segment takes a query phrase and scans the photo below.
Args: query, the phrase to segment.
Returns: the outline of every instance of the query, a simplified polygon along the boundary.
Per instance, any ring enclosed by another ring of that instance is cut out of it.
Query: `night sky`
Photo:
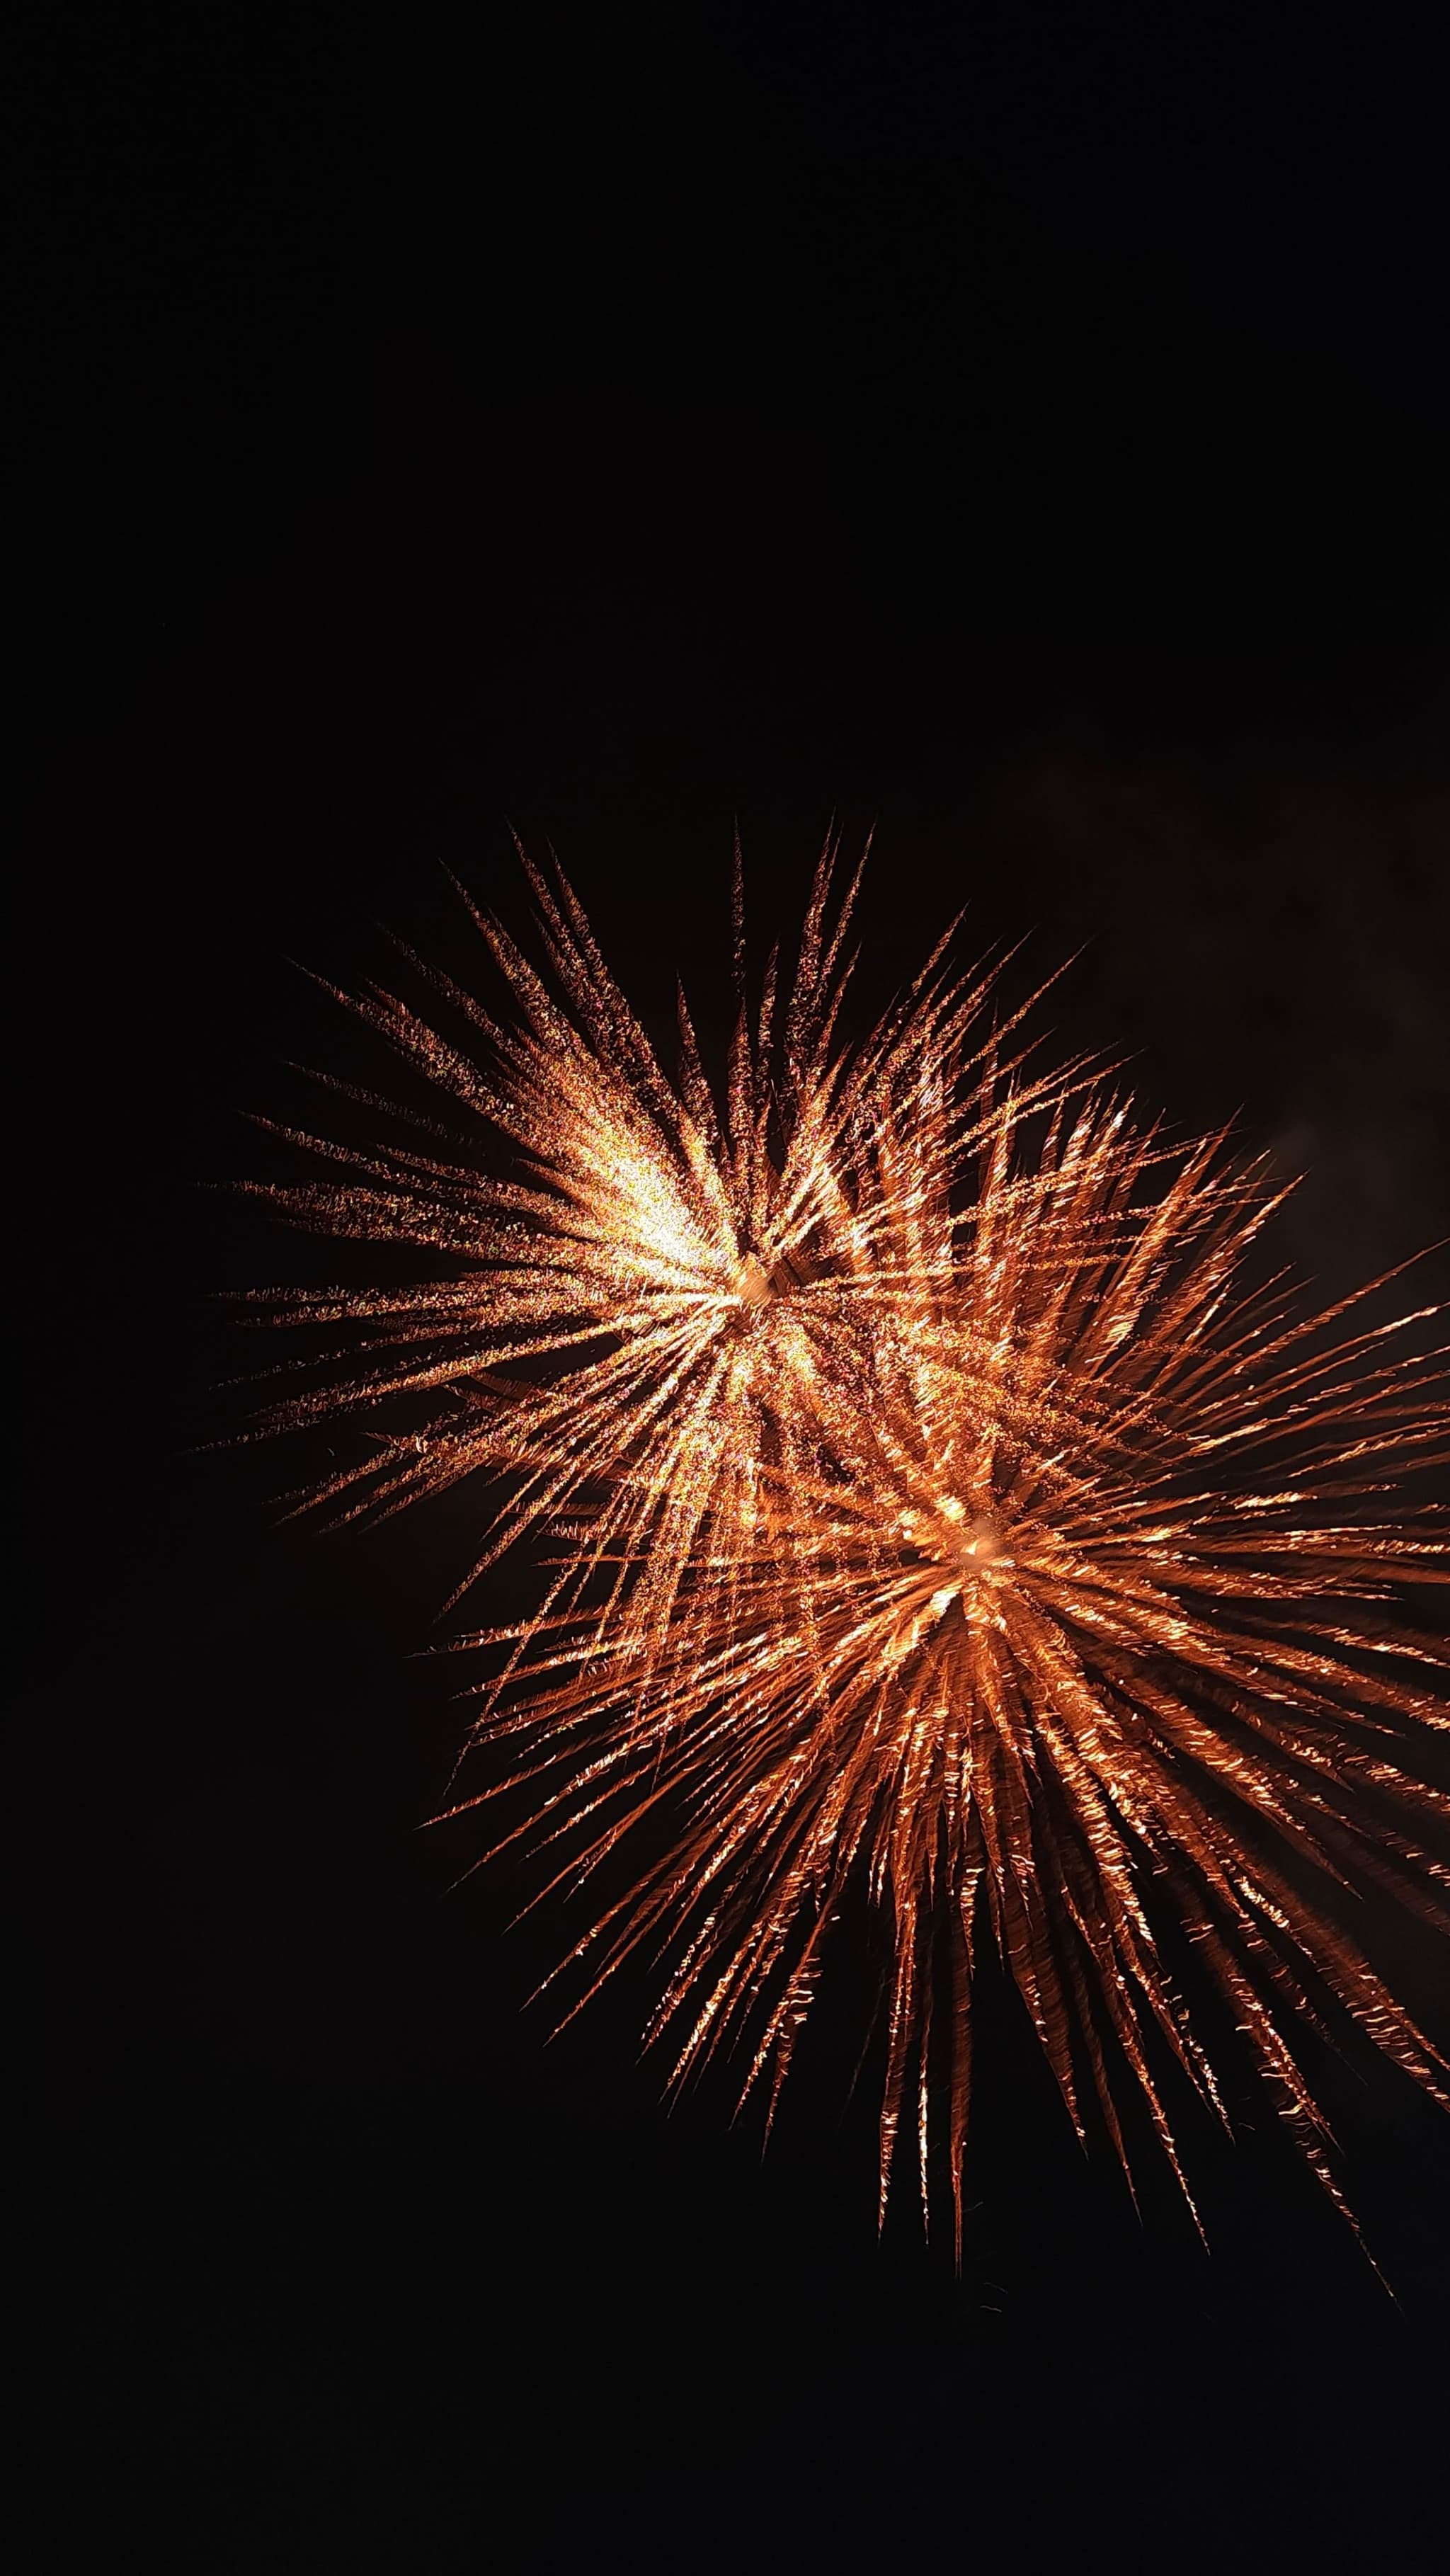
[[[848,2104],[853,1964],[767,2156],[721,2082],[666,2115],[635,2043],[649,1984],[620,1987],[556,2044],[524,2000],[557,1944],[507,1867],[467,1880],[469,1828],[426,1834],[462,1725],[458,1669],[420,1658],[480,1517],[468,1492],[363,1535],[278,1525],[272,1498],[317,1460],[234,1447],[251,1357],[212,1292],[338,1266],[214,1184],[280,1167],[243,1112],[298,1113],[298,1062],[383,1075],[307,978],[387,974],[389,929],[463,975],[477,955],[438,862],[521,922],[509,828],[557,848],[645,1015],[666,1034],[676,965],[718,1021],[734,818],[761,942],[790,926],[829,817],[876,844],[865,900],[861,1025],[964,903],[966,951],[1024,938],[1014,991],[1078,955],[1049,1012],[1062,1040],[1127,1058],[1138,1098],[1185,1129],[1224,1117],[1308,1180],[1280,1227],[1286,1254],[1332,1292],[1450,1234],[1450,424],[1443,101],[1425,12],[1286,7],[704,8],[402,12],[218,5],[24,10],[11,152],[20,212],[24,724],[40,788],[20,876],[33,915],[11,971],[42,1008],[39,1346],[49,1432],[27,1505],[51,1569],[43,1674],[24,1702],[47,1780],[19,1827],[45,1873],[23,1972],[47,1993],[22,2216],[42,2288],[32,2352],[50,2424],[31,2568],[277,2576],[343,2569],[916,2565],[1443,2564],[1450,2126],[1368,2053],[1318,2061],[1357,2208],[1399,2304],[1386,2296],[1251,2090],[1236,2149],[1190,2129],[1212,2255],[1151,2163],[1136,2216],[1103,2144],[1083,2159],[1017,2007],[988,1991],[963,2278],[903,2196],[876,2242],[871,2086]],[[1386,1924],[1380,1958],[1446,2042],[1444,1947]]]

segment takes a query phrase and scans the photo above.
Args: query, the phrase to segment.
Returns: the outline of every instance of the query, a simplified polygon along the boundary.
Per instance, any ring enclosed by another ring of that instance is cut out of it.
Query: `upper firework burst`
[[[479,1566],[526,1529],[584,1505],[592,1519],[573,1571],[624,1553],[635,1565],[626,1614],[633,1634],[646,1634],[699,1544],[751,1526],[759,1475],[822,1473],[845,1391],[861,1402],[886,1349],[950,1299],[953,1187],[962,1158],[1064,1086],[1063,1077],[1002,1090],[1000,1049],[1008,1027],[983,1028],[991,976],[951,977],[937,949],[910,992],[856,1048],[840,1045],[836,1028],[851,961],[844,948],[860,871],[838,890],[837,850],[829,843],[816,872],[793,981],[782,993],[772,956],[755,1009],[747,1007],[738,852],[734,887],[737,1012],[723,1100],[715,1101],[682,995],[679,1081],[672,1082],[604,962],[567,882],[524,863],[537,902],[542,972],[493,921],[474,916],[510,989],[517,1017],[502,1025],[450,979],[410,962],[472,1036],[466,1052],[392,994],[374,989],[348,1005],[449,1100],[478,1141],[467,1161],[396,1149],[359,1152],[290,1129],[281,1132],[334,1165],[336,1179],[260,1193],[309,1230],[444,1253],[448,1275],[390,1291],[265,1292],[249,1301],[274,1321],[348,1328],[345,1345],[296,1366],[321,1378],[268,1410],[269,1431],[358,1411],[376,1423],[370,1457],[315,1486],[305,1500],[387,1510],[480,1469],[509,1480]],[[425,1399],[422,1426],[389,1427],[401,1398]]]

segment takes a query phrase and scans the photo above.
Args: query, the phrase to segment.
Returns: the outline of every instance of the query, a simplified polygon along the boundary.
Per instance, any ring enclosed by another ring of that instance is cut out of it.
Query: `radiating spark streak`
[[[352,1410],[384,1420],[374,1456],[319,1489],[343,1510],[391,1509],[479,1470],[509,1480],[478,1565],[530,1532],[551,1542],[547,1591],[534,1619],[460,1641],[496,1650],[476,1729],[497,1776],[449,1814],[514,1795],[524,1813],[501,1839],[552,1853],[545,1893],[584,1888],[616,1853],[638,1854],[635,1878],[572,1946],[576,2010],[636,1951],[662,1965],[647,2041],[672,2049],[672,2086],[732,2046],[772,2118],[844,1899],[860,1886],[885,1927],[881,2209],[904,2132],[927,2207],[938,2101],[960,2253],[975,1978],[984,1937],[1006,1965],[1080,2136],[1093,2099],[1132,2187],[1121,2101],[1134,2088],[1187,2196],[1169,2086],[1186,2083],[1223,2120],[1224,2076],[1164,1954],[1184,1937],[1326,2192],[1345,2206],[1295,2038],[1348,2020],[1442,2101],[1445,2064],[1375,1973],[1340,1919],[1372,1887],[1450,1931],[1450,1870],[1431,1846],[1450,1802],[1420,1778],[1419,1732],[1449,1729],[1444,1650],[1397,1615],[1404,1586],[1445,1580],[1445,1517],[1396,1495],[1407,1473],[1450,1457],[1444,1349],[1415,1346],[1436,1308],[1365,1324],[1361,1293],[1301,1314],[1283,1275],[1248,1286],[1245,1269],[1284,1193],[1215,1136],[1172,1148],[1078,1066],[1030,1075],[1013,1015],[989,1030],[990,976],[954,977],[939,947],[907,997],[854,1049],[838,1039],[856,876],[841,894],[831,846],[812,887],[796,970],[748,1007],[738,864],[734,900],[736,1015],[721,1106],[681,1000],[679,1082],[669,1081],[562,877],[533,870],[542,970],[492,921],[478,923],[514,1005],[502,1020],[443,976],[426,976],[468,1053],[381,991],[349,1005],[472,1124],[465,1142],[359,1151],[299,1135],[340,1177],[265,1194],[295,1223],[446,1253],[458,1272],[391,1292],[330,1290],[257,1301],[273,1320],[350,1331],[314,1383],[270,1408],[269,1430]],[[385,1428],[398,1399],[430,1406],[422,1433]]]

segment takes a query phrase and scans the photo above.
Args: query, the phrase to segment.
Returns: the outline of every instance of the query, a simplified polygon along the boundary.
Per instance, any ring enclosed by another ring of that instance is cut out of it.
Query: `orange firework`
[[[940,947],[909,994],[855,1050],[835,1044],[858,869],[830,918],[837,852],[829,843],[816,873],[793,984],[782,1002],[772,958],[756,1012],[747,1011],[737,853],[735,916],[738,1007],[723,1116],[717,1111],[681,995],[681,1080],[673,1085],[603,961],[565,879],[547,880],[527,862],[552,989],[495,922],[475,916],[520,1014],[502,1027],[453,982],[410,961],[473,1039],[467,1054],[393,995],[375,990],[348,1004],[470,1121],[482,1152],[468,1162],[400,1149],[357,1152],[291,1129],[278,1132],[339,1168],[334,1182],[259,1193],[309,1230],[443,1252],[450,1275],[389,1292],[260,1292],[247,1301],[273,1323],[349,1327],[346,1348],[293,1364],[322,1380],[268,1409],[269,1432],[350,1411],[377,1419],[370,1456],[308,1491],[302,1501],[384,1512],[482,1469],[512,1480],[474,1574],[522,1533],[587,1495],[597,1516],[576,1572],[621,1553],[637,1568],[620,1601],[635,1633],[654,1629],[693,1550],[751,1526],[761,1468],[820,1471],[826,1414],[845,1385],[868,1385],[875,1353],[953,1260],[949,1191],[960,1154],[1066,1087],[1070,1075],[1024,1084],[1008,1103],[994,1097],[1004,1025],[976,1037],[993,979],[946,975]],[[423,1425],[390,1430],[401,1398],[424,1401]],[[514,1178],[493,1170],[501,1142],[515,1161]]]
[[[522,1181],[405,1154],[361,1156],[334,1189],[272,1194],[304,1223],[448,1248],[462,1277],[402,1294],[284,1301],[288,1319],[358,1322],[399,1351],[384,1367],[279,1407],[282,1421],[421,1391],[442,1405],[420,1447],[391,1435],[370,1475],[386,1506],[480,1466],[515,1479],[493,1538],[552,1531],[549,1597],[523,1628],[461,1640],[507,1650],[476,1731],[507,1757],[484,1798],[517,1793],[554,1887],[580,1888],[616,1852],[639,1854],[633,1882],[572,1948],[582,2000],[641,1946],[663,1969],[649,2039],[671,2044],[676,2082],[730,2046],[775,2104],[844,1899],[864,1888],[886,1930],[882,2208],[903,2123],[913,2129],[923,2203],[937,2102],[960,2235],[975,1960],[989,1941],[1023,1998],[1075,2125],[1092,2093],[1127,2170],[1118,2098],[1135,2084],[1182,2182],[1164,2075],[1172,2064],[1221,2116],[1221,2076],[1164,1958],[1186,1938],[1323,2185],[1343,2207],[1294,2035],[1346,2014],[1442,2101],[1444,2065],[1343,1928],[1345,1903],[1383,1889],[1448,1931],[1447,1867],[1427,1848],[1450,1803],[1416,1775],[1419,1730],[1450,1729],[1441,1651],[1401,1621],[1401,1589],[1443,1575],[1443,1518],[1394,1490],[1450,1453],[1443,1350],[1426,1346],[1428,1310],[1366,1323],[1361,1297],[1309,1317],[1245,1267],[1279,1198],[1261,1167],[1235,1169],[1221,1137],[1170,1150],[1078,1072],[1031,1082],[974,1034],[987,988],[929,967],[908,1000],[853,1054],[836,1044],[846,907],[828,939],[829,851],[807,917],[798,983],[775,1038],[772,975],[755,1025],[740,1010],[725,1113],[717,1118],[686,1017],[676,1091],[607,976],[572,897],[534,880],[563,1006],[497,929],[487,932],[525,1017],[505,1031],[447,986],[491,1051],[486,1073],[385,995],[359,1006],[382,1033],[528,1159]]]
[[[599,1957],[588,1991],[642,1941],[675,1960],[649,2037],[676,2032],[678,2079],[729,2040],[749,2045],[746,2091],[768,2075],[773,2101],[810,2002],[829,1926],[853,1880],[865,1882],[890,1926],[881,2196],[909,2094],[926,2198],[929,2083],[947,2097],[946,2131],[959,2237],[975,1951],[990,1936],[1021,1993],[1076,2125],[1087,2080],[1122,2156],[1113,2063],[1140,2085],[1175,2172],[1179,2158],[1151,2058],[1169,2054],[1217,2110],[1219,2083],[1163,1963],[1155,1928],[1169,1908],[1223,1997],[1315,2171],[1337,2201],[1324,2128],[1285,2031],[1338,2005],[1432,2092],[1442,2064],[1336,1920],[1344,1889],[1390,1888],[1445,1931],[1447,1870],[1414,1837],[1448,1802],[1405,1770],[1404,1739],[1450,1718],[1422,1681],[1444,1661],[1393,1616],[1399,1585],[1437,1578],[1445,1554],[1432,1513],[1386,1522],[1381,1499],[1396,1468],[1446,1454],[1438,1356],[1389,1356],[1399,1325],[1342,1333],[1343,1309],[1295,1322],[1274,1290],[1236,1298],[1233,1280],[1275,1200],[1261,1178],[1225,1170],[1214,1142],[1164,1160],[1100,1100],[1055,1123],[1029,1169],[1012,1169],[1010,1129],[997,1137],[964,1218],[950,1289],[924,1291],[917,1331],[891,1337],[871,1402],[845,1389],[832,1430],[833,1480],[765,1479],[757,1528],[729,1564],[698,1559],[650,1663],[584,1614],[534,1631],[528,1671],[488,1705],[479,1732],[523,1751],[535,1814],[577,1883],[671,1793],[685,1822],[675,1846],[574,1950]]]

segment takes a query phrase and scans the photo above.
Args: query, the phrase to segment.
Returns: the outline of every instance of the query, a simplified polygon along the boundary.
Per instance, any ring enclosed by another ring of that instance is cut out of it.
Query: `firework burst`
[[[717,1114],[682,1007],[680,1085],[668,1084],[565,887],[534,879],[548,964],[565,1004],[495,926],[484,926],[522,1015],[507,1029],[433,979],[487,1042],[486,1073],[386,994],[357,1005],[381,1034],[525,1158],[522,1180],[406,1154],[362,1156],[334,1187],[273,1194],[302,1223],[447,1249],[463,1275],[404,1294],[284,1301],[283,1318],[359,1327],[391,1348],[387,1362],[286,1401],[276,1422],[423,1393],[440,1402],[424,1446],[385,1437],[368,1482],[385,1509],[478,1467],[513,1476],[492,1547],[531,1529],[554,1537],[546,1599],[524,1627],[461,1640],[504,1652],[475,1731],[495,1749],[488,1797],[517,1794],[552,1888],[582,1889],[612,1854],[639,1855],[631,1883],[572,1947],[573,2011],[633,1952],[655,1958],[662,1988],[647,2036],[671,2050],[675,2083],[731,2048],[774,2109],[843,1901],[864,1887],[885,1930],[881,2205],[907,2128],[925,2206],[937,2107],[960,2239],[975,1969],[987,1942],[1019,1990],[1078,2132],[1092,2096],[1126,2169],[1122,2088],[1135,2086],[1183,2183],[1165,2079],[1172,2065],[1221,2117],[1224,2074],[1170,1964],[1188,1945],[1324,2187],[1344,2207],[1296,2040],[1346,2016],[1442,2101],[1444,2065],[1344,1928],[1357,1898],[1383,1890],[1450,1931],[1450,1873],[1430,1847],[1450,1804],[1416,1774],[1420,1731],[1450,1728],[1440,1651],[1402,1622],[1402,1588],[1444,1576],[1443,1521],[1395,1496],[1408,1474],[1450,1454],[1443,1353],[1424,1346],[1426,1310],[1371,1324],[1359,1299],[1304,1317],[1281,1280],[1250,1285],[1249,1259],[1281,1193],[1215,1138],[1172,1150],[1075,1069],[1032,1081],[978,1030],[988,987],[931,963],[907,1000],[853,1053],[836,1043],[851,886],[828,936],[829,850],[806,919],[799,974],[777,1030],[773,967],[755,1018],[740,1005],[723,1114]]]
[[[846,1395],[831,1429],[834,1480],[764,1479],[757,1528],[737,1559],[693,1563],[681,1615],[643,1673],[628,1645],[585,1616],[533,1631],[530,1672],[488,1703],[479,1731],[524,1756],[533,1815],[576,1885],[656,1810],[664,1781],[686,1820],[677,1843],[575,1948],[589,1991],[642,1942],[671,1963],[650,2039],[674,2038],[677,2081],[731,2042],[775,2098],[809,2007],[829,1930],[852,1883],[865,1883],[890,1928],[880,2192],[908,2113],[926,2200],[931,2096],[941,2096],[959,2242],[975,1956],[988,1937],[1019,1989],[1076,2126],[1087,2083],[1126,2165],[1113,2073],[1141,2087],[1162,2145],[1183,2180],[1154,2057],[1173,2059],[1217,2112],[1221,2085],[1161,1955],[1165,1917],[1193,1946],[1319,2178],[1339,2204],[1323,2120],[1292,2052],[1292,2027],[1342,2009],[1403,2069],[1438,2093],[1441,2063],[1341,1927],[1344,1893],[1387,1888],[1445,1931],[1447,1871],[1417,1838],[1448,1803],[1406,1769],[1405,1739],[1450,1717],[1427,1684],[1442,1664],[1393,1614],[1397,1588],[1441,1573],[1439,1524],[1380,1517],[1394,1472],[1446,1446],[1437,1357],[1387,1355],[1414,1318],[1345,1334],[1343,1309],[1295,1322],[1275,1291],[1238,1298],[1233,1282],[1276,1199],[1259,1176],[1228,1170],[1213,1143],[1165,1163],[1109,1106],[1091,1102],[1016,1173],[1004,1132],[979,1177],[949,1298],[889,1347],[871,1402]]]
[[[1001,1098],[1001,1051],[1021,1015],[985,1030],[991,972],[956,979],[943,969],[944,940],[903,1002],[854,1050],[835,1043],[851,961],[845,946],[861,870],[840,888],[837,847],[828,843],[816,874],[789,992],[769,960],[757,1009],[747,1009],[738,852],[735,885],[736,1016],[723,1112],[716,1108],[683,994],[679,1003],[681,1078],[673,1084],[602,958],[567,882],[524,863],[537,903],[543,975],[495,922],[473,914],[516,1008],[502,1025],[452,980],[408,961],[472,1039],[468,1053],[388,991],[338,996],[447,1101],[478,1150],[469,1162],[408,1149],[356,1151],[294,1128],[275,1131],[335,1167],[332,1181],[259,1190],[273,1208],[310,1231],[444,1254],[448,1274],[389,1292],[252,1293],[252,1314],[290,1327],[347,1328],[347,1340],[292,1364],[309,1382],[265,1411],[267,1434],[351,1412],[370,1422],[369,1454],[302,1493],[303,1507],[382,1513],[483,1470],[510,1483],[471,1578],[522,1534],[586,1497],[596,1509],[570,1580],[613,1555],[632,1564],[620,1611],[632,1633],[652,1634],[692,1553],[751,1529],[761,1471],[820,1472],[826,1421],[845,1385],[867,1391],[880,1349],[914,1324],[924,1284],[939,1291],[953,1257],[950,1193],[960,1155],[1071,1085],[1072,1073],[1026,1082]],[[368,1101],[394,1119],[421,1122],[399,1103]],[[416,1408],[407,1429],[389,1428],[403,1402]]]

